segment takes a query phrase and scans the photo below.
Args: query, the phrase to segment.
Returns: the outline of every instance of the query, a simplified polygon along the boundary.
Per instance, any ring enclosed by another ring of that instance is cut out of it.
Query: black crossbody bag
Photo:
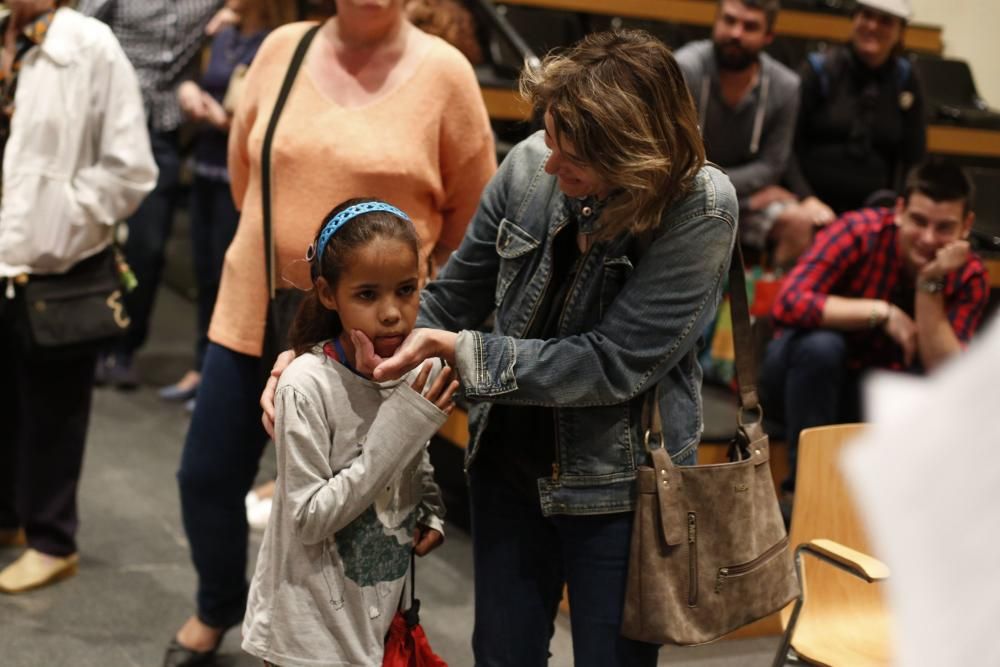
[[[123,300],[123,287],[118,267],[117,249],[110,245],[98,253],[77,263],[63,273],[30,275],[13,279],[19,288],[7,306],[22,309],[18,321],[18,333],[26,353],[33,357],[50,358],[68,358],[96,351],[126,331],[130,323]]]

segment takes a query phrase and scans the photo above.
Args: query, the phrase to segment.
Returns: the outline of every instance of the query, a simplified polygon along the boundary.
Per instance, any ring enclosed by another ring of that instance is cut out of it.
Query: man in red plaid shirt
[[[792,474],[782,485],[785,491],[793,492],[798,435],[806,427],[860,420],[859,379],[868,369],[887,369],[913,373],[930,371],[967,346],[982,317],[989,290],[986,271],[980,259],[971,252],[967,239],[973,222],[972,185],[960,167],[944,162],[926,162],[910,171],[903,193],[893,209],[865,209],[848,213],[819,232],[810,250],[800,260],[784,281],[771,313],[779,332],[766,350],[760,381],[763,405],[769,414],[785,423]]]

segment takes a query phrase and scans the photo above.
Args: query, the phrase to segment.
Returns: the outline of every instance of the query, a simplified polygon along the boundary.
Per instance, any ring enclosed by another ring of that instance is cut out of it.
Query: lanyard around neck
[[[356,374],[361,375],[350,362],[347,354],[338,338],[333,338],[332,343],[328,342],[323,346],[323,350],[326,356],[337,361]]]

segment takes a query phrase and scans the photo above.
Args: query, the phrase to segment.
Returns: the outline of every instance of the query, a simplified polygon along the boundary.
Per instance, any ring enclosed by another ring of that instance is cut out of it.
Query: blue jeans
[[[125,295],[125,304],[131,320],[129,328],[117,348],[120,354],[129,357],[144,344],[147,337],[149,324],[165,261],[165,248],[171,230],[177,200],[180,162],[178,131],[158,132],[150,130],[152,152],[159,171],[157,183],[128,221],[129,234],[125,247],[125,256],[138,281],[136,288]]]
[[[201,370],[208,342],[207,334],[220,283],[225,253],[234,236],[239,218],[239,214],[234,205],[228,182],[214,180],[200,176],[195,176],[191,190],[190,206],[192,247],[197,290],[197,332],[195,369]]]
[[[858,372],[847,369],[848,351],[846,340],[840,332],[824,329],[801,330],[787,329],[769,343],[766,349],[759,379],[760,399],[768,417],[784,423],[789,454],[790,474],[781,487],[786,491],[794,491],[797,460],[797,446],[801,430],[816,426],[860,421],[860,377]]]
[[[542,516],[538,500],[520,495],[496,475],[473,469],[470,478],[475,594],[475,622],[473,646],[476,667],[542,667],[548,664],[549,647],[564,583],[568,586],[574,658],[576,667],[655,667],[660,646],[625,639],[620,635],[633,513],[586,516]]]
[[[259,397],[267,369],[274,360],[240,354],[213,343],[208,343],[196,405],[182,454],[178,478],[184,526],[190,544],[192,560],[198,575],[197,607],[199,619],[210,626],[224,628],[240,622],[244,616],[248,585],[246,573],[248,533],[244,498],[252,486],[267,437],[260,421]]]

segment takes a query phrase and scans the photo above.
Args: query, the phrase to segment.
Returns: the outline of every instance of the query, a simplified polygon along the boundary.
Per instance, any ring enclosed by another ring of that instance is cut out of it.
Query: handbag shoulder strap
[[[276,283],[274,272],[275,263],[273,229],[271,213],[271,172],[270,155],[275,131],[282,111],[308,49],[321,25],[317,24],[307,30],[298,44],[291,60],[274,107],[264,136],[261,161],[262,205],[264,249],[269,298],[273,299],[275,295]]]
[[[734,336],[736,379],[739,394],[740,414],[737,421],[742,425],[742,412],[750,410],[761,411],[756,386],[756,365],[753,356],[753,344],[751,335],[747,294],[742,250],[738,240],[734,243],[729,272],[729,286],[730,306]],[[643,408],[642,422],[647,428],[646,439],[654,438],[662,440],[662,418],[659,410],[658,387],[647,393]]]
[[[736,379],[740,400],[741,410],[759,410],[759,401],[756,384],[756,362],[753,355],[753,344],[750,323],[744,264],[741,246],[737,240],[734,246],[729,273],[729,290],[731,315],[733,327]]]

